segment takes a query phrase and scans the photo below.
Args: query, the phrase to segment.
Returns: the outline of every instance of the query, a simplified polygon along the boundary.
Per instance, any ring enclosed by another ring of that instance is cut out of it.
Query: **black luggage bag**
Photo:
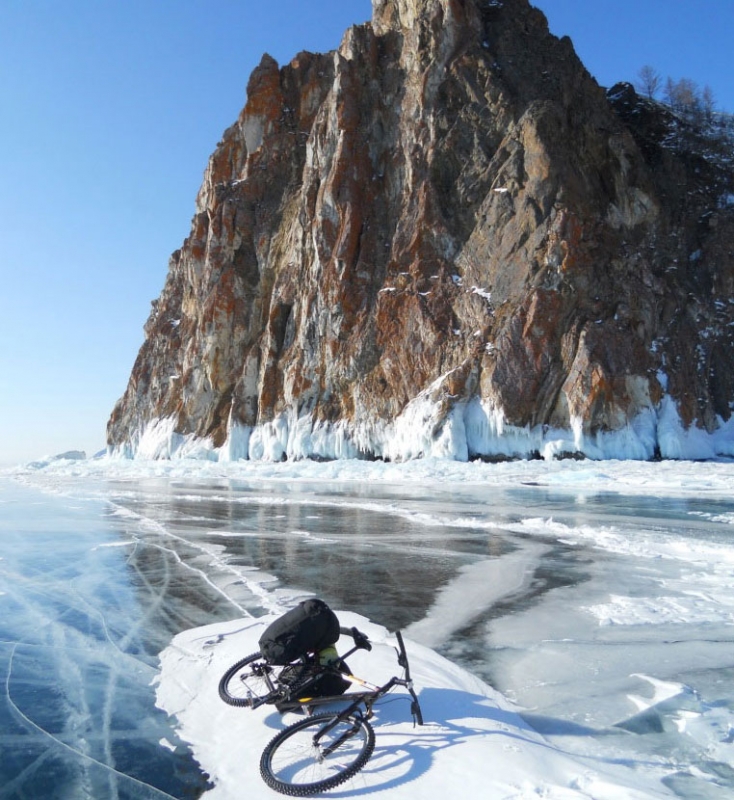
[[[273,665],[286,665],[308,652],[315,653],[333,645],[338,641],[340,633],[338,619],[335,614],[323,600],[312,598],[302,602],[272,623],[264,632],[259,640],[260,651],[265,659]]]

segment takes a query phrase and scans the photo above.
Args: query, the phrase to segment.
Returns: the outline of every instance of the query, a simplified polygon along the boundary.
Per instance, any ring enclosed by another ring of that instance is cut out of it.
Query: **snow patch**
[[[375,706],[374,724],[377,746],[365,768],[342,788],[339,795],[366,796],[388,789],[391,800],[456,797],[458,792],[474,797],[544,797],[550,800],[638,800],[669,797],[652,770],[645,776],[621,763],[585,763],[571,757],[530,728],[510,702],[486,684],[425,647],[407,639],[406,646],[426,725],[413,727],[407,693],[396,690]],[[258,767],[260,754],[275,732],[298,718],[291,713],[282,717],[267,707],[254,711],[228,706],[218,698],[217,681],[228,667],[248,653],[256,651],[258,638],[275,615],[211,625],[179,634],[161,655],[161,673],[157,688],[157,705],[177,720],[180,737],[191,744],[194,756],[216,785],[203,797],[219,800],[241,798],[243,785],[252,798],[272,796],[259,777]],[[380,684],[399,671],[395,656],[395,640],[387,631],[356,614],[339,611],[340,623],[347,627],[356,626],[367,633],[373,644],[373,652],[360,651],[348,659],[351,669],[358,675]]]

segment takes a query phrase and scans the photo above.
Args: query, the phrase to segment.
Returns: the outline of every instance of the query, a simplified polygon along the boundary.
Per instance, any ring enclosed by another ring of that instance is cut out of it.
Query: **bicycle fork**
[[[349,728],[326,747],[322,747],[320,743],[320,739],[331,731],[341,722],[350,717],[340,714],[320,729],[313,737],[313,746],[317,750],[319,763],[323,761],[357,733],[361,724],[361,718],[354,717]]]
[[[249,688],[243,678],[243,682],[246,688],[250,708],[254,710],[262,705],[273,702],[274,698],[280,694],[274,684],[271,676],[272,670],[270,666],[266,664],[257,664],[253,666],[253,674],[263,679],[269,689],[268,694],[261,696],[255,695]]]

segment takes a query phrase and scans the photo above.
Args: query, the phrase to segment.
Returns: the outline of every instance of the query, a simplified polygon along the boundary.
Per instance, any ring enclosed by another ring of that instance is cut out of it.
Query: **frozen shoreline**
[[[250,426],[229,422],[226,442],[217,448],[210,439],[177,433],[175,417],[154,418],[129,433],[129,440],[111,449],[118,455],[137,458],[195,458],[225,462],[244,459],[278,462],[284,458],[355,459],[364,456],[402,461],[428,456],[463,461],[476,457],[541,457],[548,461],[564,454],[576,454],[595,459],[647,460],[659,455],[666,459],[708,459],[734,456],[734,419],[717,417],[715,430],[709,431],[695,423],[683,425],[676,402],[666,392],[658,404],[651,401],[647,381],[635,381],[641,402],[638,413],[617,430],[586,432],[581,418],[571,417],[566,427],[555,428],[547,425],[518,426],[507,423],[505,410],[477,397],[455,403],[447,413],[442,386],[450,373],[437,379],[408,403],[394,420],[323,422],[291,406],[270,421]],[[668,377],[660,371],[656,380],[665,389]]]
[[[556,489],[589,493],[606,492],[687,497],[702,495],[730,497],[734,494],[734,460],[692,461],[560,461],[520,460],[492,463],[478,461],[462,462],[438,458],[425,458],[402,462],[378,462],[355,460],[314,461],[306,459],[280,462],[252,461],[219,462],[195,459],[129,459],[106,456],[94,459],[43,457],[26,465],[12,467],[0,472],[9,476],[52,487],[54,483],[85,478],[122,481],[161,478],[191,481],[229,480],[238,481],[281,481],[415,483],[506,486],[533,485]]]

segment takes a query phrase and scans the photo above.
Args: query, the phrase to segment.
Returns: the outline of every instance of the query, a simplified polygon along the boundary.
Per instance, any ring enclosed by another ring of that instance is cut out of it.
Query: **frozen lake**
[[[176,633],[200,625],[281,610],[305,594],[317,593],[336,608],[356,612],[431,647],[481,677],[517,703],[536,730],[567,751],[657,771],[670,797],[729,798],[734,788],[734,506],[732,465],[463,465],[455,470],[351,464],[347,470],[320,464],[263,467],[230,465],[97,465],[86,462],[50,465],[0,480],[0,599],[5,697],[1,707],[0,797],[197,797],[207,785],[166,716],[154,707],[158,655]]]

